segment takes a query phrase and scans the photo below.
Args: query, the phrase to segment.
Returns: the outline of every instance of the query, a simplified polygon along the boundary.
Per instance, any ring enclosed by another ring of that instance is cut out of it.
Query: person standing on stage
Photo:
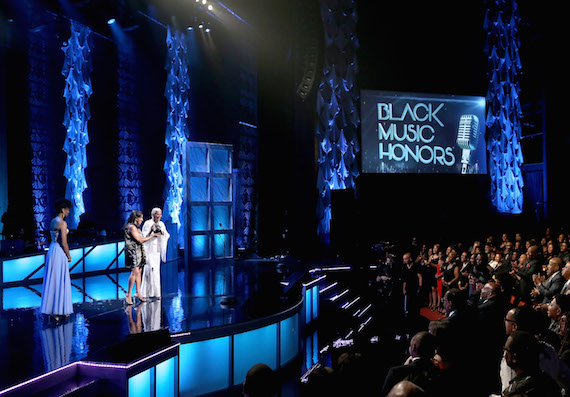
[[[40,308],[40,313],[53,316],[58,321],[70,316],[73,312],[69,266],[71,258],[67,241],[68,228],[65,219],[69,214],[72,203],[67,199],[61,199],[56,202],[55,207],[57,214],[50,224],[50,245],[46,256],[45,269],[45,274],[43,282],[42,297]]]
[[[145,248],[147,265],[144,270],[142,278],[142,284],[141,289],[144,297],[152,297],[161,298],[161,290],[160,267],[161,261],[166,263],[166,257],[167,243],[170,236],[164,224],[161,220],[163,211],[159,208],[153,208],[151,212],[151,218],[144,223],[142,230],[143,236],[147,236],[153,233],[158,235],[158,238],[148,241],[144,244]]]
[[[133,285],[137,286],[135,296],[142,302],[146,301],[142,295],[140,290],[142,269],[146,263],[146,256],[143,244],[148,241],[157,237],[159,234],[154,233],[146,237],[142,237],[139,228],[143,221],[143,213],[138,210],[133,210],[130,215],[128,220],[124,227],[125,245],[125,266],[131,269],[131,273],[128,280],[128,289],[125,298],[125,302],[129,305],[133,304],[131,293]]]

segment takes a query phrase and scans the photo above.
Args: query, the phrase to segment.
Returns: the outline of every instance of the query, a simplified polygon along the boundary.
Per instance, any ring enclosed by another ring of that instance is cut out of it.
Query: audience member
[[[531,291],[531,295],[535,298],[537,302],[543,303],[545,304],[550,302],[553,296],[561,291],[565,281],[561,273],[562,261],[560,258],[554,257],[549,260],[546,272],[546,276],[537,275],[533,275],[533,281],[536,287]]]
[[[277,378],[275,373],[267,364],[259,363],[251,367],[247,373],[243,385],[243,395],[246,397],[268,397],[275,393],[277,389]]]
[[[409,381],[401,381],[393,387],[390,391],[387,396],[390,397],[418,397],[427,395],[423,389]]]
[[[552,397],[562,396],[561,389],[552,378],[542,372],[539,367],[538,362],[540,349],[538,340],[530,333],[523,331],[515,331],[508,337],[504,347],[506,364],[517,374],[503,391],[502,396]]]
[[[409,351],[410,357],[405,365],[396,366],[391,368],[386,376],[382,390],[382,395],[386,395],[397,383],[403,380],[410,381],[425,390],[428,395],[436,395],[439,387],[438,380],[440,370],[432,361],[435,351],[435,337],[426,331],[421,331],[414,335],[410,342]]]

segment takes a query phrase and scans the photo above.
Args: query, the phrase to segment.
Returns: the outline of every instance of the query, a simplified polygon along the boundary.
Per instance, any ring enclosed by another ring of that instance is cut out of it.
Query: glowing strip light
[[[59,372],[67,369],[73,366],[77,366],[77,362],[74,362],[47,373],[41,375],[35,378],[30,379],[22,383],[13,386],[4,390],[0,391],[0,395],[3,395],[9,393],[13,391],[21,388],[32,383],[34,383],[49,376],[53,375]]]
[[[335,282],[331,284],[319,291],[320,294],[324,293],[329,290],[333,288],[337,285],[338,285],[338,282]]]
[[[257,129],[257,126],[252,124],[241,121],[240,120],[238,124],[248,127],[252,128]]]
[[[330,301],[334,302],[335,301],[341,297],[345,295],[349,292],[349,289],[347,289],[345,290],[339,294],[336,295],[331,298],[330,297]]]
[[[345,310],[349,308],[361,299],[360,297],[356,297],[353,301],[345,303],[342,307],[342,309],[346,309]]]
[[[307,383],[308,381],[308,379],[312,372],[321,367],[323,365],[318,362],[312,366],[306,373],[301,376],[300,381],[303,383]]]
[[[372,306],[372,304],[370,304],[362,310],[358,316],[359,317],[360,317],[366,313]]]
[[[175,345],[165,348],[154,353],[148,356],[143,357],[137,361],[127,364],[112,364],[93,362],[80,361],[78,364],[86,366],[102,368],[125,369],[129,369],[151,359],[155,357],[165,353],[173,349],[177,349],[180,345],[180,343],[176,343]]]
[[[358,330],[358,332],[361,332],[364,327],[372,320],[372,317],[369,317],[365,322],[361,324]]]
[[[309,288],[317,284],[328,276],[324,275],[316,279],[312,280],[311,281],[307,283],[302,283],[303,287]]]

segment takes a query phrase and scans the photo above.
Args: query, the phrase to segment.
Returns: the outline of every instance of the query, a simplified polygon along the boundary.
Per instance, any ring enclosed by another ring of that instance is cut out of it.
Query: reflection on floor
[[[73,280],[73,290],[74,314],[68,319],[58,322],[39,314],[41,284],[24,287],[7,288],[1,292],[3,308],[0,315],[0,390],[82,359],[106,346],[120,342],[129,334],[151,331],[167,328],[171,333],[182,332],[237,323],[268,314],[279,312],[287,303],[282,300],[280,282],[286,276],[274,261],[247,260],[238,262],[230,261],[209,264],[194,268],[186,275],[184,271],[178,272],[178,290],[158,300],[138,303],[127,307],[123,301],[129,273],[120,273],[114,276],[100,276]],[[229,306],[224,304],[226,296],[234,297],[236,303]]]

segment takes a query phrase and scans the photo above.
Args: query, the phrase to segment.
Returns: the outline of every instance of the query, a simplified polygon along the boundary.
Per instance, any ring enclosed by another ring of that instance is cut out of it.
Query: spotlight
[[[192,28],[194,27],[191,26],[187,27],[188,32],[189,31],[192,31],[194,29]]]
[[[212,4],[208,5],[208,10],[212,11],[213,10],[213,6],[211,5]]]
[[[202,0],[202,4],[205,5],[207,2],[207,0]]]
[[[107,23],[109,25],[111,25],[115,23],[116,21],[116,19],[114,18],[112,18],[108,20]]]
[[[203,24],[199,24],[198,27],[200,29],[202,29],[203,28]]]
[[[208,28],[204,30],[206,31],[204,32],[209,33],[210,32],[210,28]]]

